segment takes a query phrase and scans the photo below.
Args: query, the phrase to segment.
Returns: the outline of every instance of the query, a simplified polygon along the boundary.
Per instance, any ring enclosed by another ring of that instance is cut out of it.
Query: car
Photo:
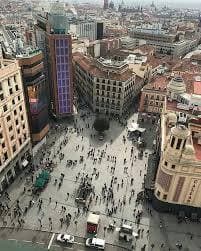
[[[90,247],[103,250],[105,249],[105,240],[97,238],[88,238],[86,241],[86,246],[89,247]]]
[[[58,234],[57,237],[57,241],[63,243],[67,243],[65,244],[70,243],[70,244],[74,243],[74,236],[67,234]]]
[[[101,142],[104,138],[104,135],[102,134],[99,135],[99,139]]]

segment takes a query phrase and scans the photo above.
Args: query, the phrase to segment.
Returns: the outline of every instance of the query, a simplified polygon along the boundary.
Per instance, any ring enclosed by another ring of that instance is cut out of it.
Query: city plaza
[[[106,250],[178,250],[178,244],[182,244],[182,250],[201,250],[199,224],[188,221],[178,224],[176,216],[156,212],[147,201],[136,202],[137,195],[143,190],[145,176],[147,172],[149,155],[153,153],[153,143],[156,136],[157,122],[152,123],[152,117],[141,123],[140,127],[147,128],[144,137],[146,145],[143,156],[139,157],[139,149],[127,138],[128,128],[132,123],[138,121],[138,113],[131,114],[127,120],[127,126],[123,126],[115,119],[110,120],[110,129],[105,132],[104,140],[100,141],[96,132],[93,128],[93,123],[96,116],[85,108],[79,110],[78,114],[74,116],[74,121],[68,120],[52,124],[46,143],[38,152],[33,160],[36,170],[33,176],[28,172],[22,173],[7,190],[9,198],[3,197],[2,202],[8,209],[0,219],[1,229],[4,233],[1,238],[9,238],[9,231],[18,234],[22,231],[36,231],[42,234],[47,233],[70,233],[80,240],[86,238],[86,224],[88,212],[95,212],[100,214],[100,225],[96,236],[106,240]],[[75,202],[76,194],[82,178],[87,175],[91,178],[94,192],[88,209],[84,211],[82,205]],[[38,173],[52,159],[54,166],[50,180],[46,188],[40,193],[39,197],[32,196],[31,187]],[[132,245],[118,239],[118,228],[122,222],[133,226],[135,232],[139,234],[139,237]],[[112,182],[113,196],[113,204],[101,195],[104,186],[109,187]],[[17,203],[23,213],[31,201],[32,206],[18,218],[25,220],[21,223],[13,217],[13,211]],[[59,220],[67,214],[71,214],[72,218],[69,225]],[[110,223],[115,224],[115,228],[112,232],[107,229]],[[67,165],[67,160],[78,161],[75,165]],[[61,174],[65,177],[59,186]],[[136,218],[137,214],[141,215],[138,224]],[[83,162],[80,163],[80,156],[83,156]],[[73,250],[84,250],[84,241],[83,248]],[[50,250],[61,250],[52,248]],[[90,155],[90,151],[95,154]],[[133,185],[131,181],[133,177]]]

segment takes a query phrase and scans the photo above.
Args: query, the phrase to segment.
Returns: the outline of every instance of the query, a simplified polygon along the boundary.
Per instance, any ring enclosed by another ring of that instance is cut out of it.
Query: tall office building
[[[97,39],[97,25],[96,21],[92,20],[80,20],[77,26],[77,27],[76,31],[78,36],[81,38],[86,38],[92,41]]]
[[[104,4],[103,8],[106,9],[110,8],[109,7],[109,5],[108,0],[104,0]]]
[[[73,92],[72,63],[72,43],[71,36],[67,32],[67,21],[62,4],[58,3],[53,4],[51,10],[49,14],[45,16],[38,16],[38,20],[36,28],[36,33],[38,33],[38,40],[36,39],[41,46],[45,46],[44,50],[46,54],[46,58],[48,63],[47,66],[48,86],[50,91],[50,95],[49,102],[52,113],[55,118],[61,118],[73,114]]]
[[[96,39],[98,40],[103,39],[104,27],[104,26],[103,22],[97,22],[97,35]]]
[[[30,50],[23,54],[17,56],[22,72],[23,83],[27,110],[28,114],[29,124],[33,145],[34,144],[40,141],[45,137],[49,130],[48,111],[48,105],[47,101],[45,76],[44,73],[43,54],[40,50]]]
[[[0,191],[2,191],[14,180],[15,176],[21,172],[28,164],[31,158],[31,151],[32,153],[28,122],[25,105],[21,75],[20,68],[16,60],[6,60],[2,59],[0,63],[1,67],[0,68]]]

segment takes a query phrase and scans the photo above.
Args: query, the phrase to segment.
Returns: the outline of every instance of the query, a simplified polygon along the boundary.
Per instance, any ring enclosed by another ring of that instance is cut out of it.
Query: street
[[[39,167],[33,178],[33,182],[41,169],[51,160],[56,164],[51,174],[51,179],[46,188],[41,192],[39,197],[33,197],[29,190],[32,186],[32,182],[22,173],[8,189],[10,200],[4,198],[4,202],[8,204],[9,210],[0,219],[0,238],[25,240],[32,243],[38,243],[47,248],[51,237],[53,233],[67,233],[75,236],[76,242],[73,246],[65,247],[66,250],[87,250],[84,243],[87,236],[86,223],[88,212],[98,212],[101,219],[97,237],[106,240],[106,250],[132,250],[131,244],[119,240],[117,229],[123,222],[132,226],[135,232],[139,234],[139,238],[136,242],[136,250],[141,250],[144,246],[145,250],[177,250],[176,243],[181,242],[186,250],[201,251],[200,232],[200,225],[190,222],[178,224],[175,216],[155,212],[149,203],[143,201],[137,202],[137,194],[143,190],[144,176],[147,170],[148,157],[152,152],[153,141],[155,137],[156,125],[152,125],[151,121],[147,121],[142,125],[146,130],[145,134],[146,148],[141,159],[138,148],[127,138],[127,128],[115,120],[110,120],[110,129],[105,132],[104,141],[99,141],[97,134],[92,127],[95,116],[83,109],[76,117],[76,124],[65,121],[53,128],[47,140],[47,146],[45,150],[41,150],[34,159],[34,164]],[[91,180],[93,188],[93,194],[86,210],[75,201],[77,191],[81,181],[87,177]],[[17,199],[21,212],[32,200],[32,205],[25,214],[20,214],[19,218],[25,220],[19,230],[15,230],[19,227],[17,218],[13,217],[13,211],[16,207]],[[128,118],[128,128],[132,122],[137,122],[138,114],[136,113]],[[57,244],[54,235],[51,246],[56,250],[65,250]],[[68,224],[62,222],[67,213],[73,217]],[[113,232],[106,229],[110,223],[114,223],[117,227]],[[67,165],[67,160],[77,161],[75,165]],[[60,185],[59,182],[62,173],[64,177]],[[189,233],[193,234],[193,241],[190,240]],[[79,117],[82,113],[87,114],[84,118]],[[79,162],[81,156],[83,156],[83,162]],[[111,196],[107,191],[112,191]],[[23,192],[25,186],[27,191]]]

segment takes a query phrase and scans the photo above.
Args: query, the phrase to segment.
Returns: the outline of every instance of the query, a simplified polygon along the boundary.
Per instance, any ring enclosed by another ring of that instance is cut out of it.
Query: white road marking
[[[8,239],[8,241],[19,241],[16,239]]]
[[[53,233],[48,246],[48,250],[49,250],[52,244],[55,234],[56,233]]]
[[[36,242],[36,244],[43,245],[46,243],[40,242]]]
[[[30,240],[22,240],[22,242],[29,243],[33,242]]]

